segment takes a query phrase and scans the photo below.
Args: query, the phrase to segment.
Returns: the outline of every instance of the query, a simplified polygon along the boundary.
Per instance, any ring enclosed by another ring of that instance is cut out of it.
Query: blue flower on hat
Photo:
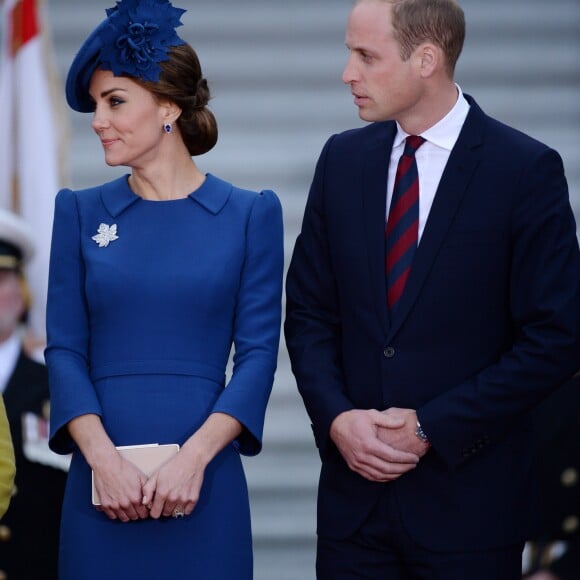
[[[158,81],[161,70],[158,63],[167,60],[170,47],[184,44],[174,29],[182,25],[180,18],[185,10],[173,7],[168,0],[119,0],[117,5],[106,10],[107,16],[106,25],[99,31],[102,45],[100,56],[100,67],[105,70],[111,70],[115,76],[128,75],[147,81]]]

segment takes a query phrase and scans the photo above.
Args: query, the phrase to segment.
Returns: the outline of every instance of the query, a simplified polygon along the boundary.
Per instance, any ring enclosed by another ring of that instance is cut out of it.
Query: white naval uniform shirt
[[[8,382],[12,375],[17,364],[21,349],[21,340],[20,333],[16,331],[5,341],[0,344],[0,392],[4,393],[7,387]]]

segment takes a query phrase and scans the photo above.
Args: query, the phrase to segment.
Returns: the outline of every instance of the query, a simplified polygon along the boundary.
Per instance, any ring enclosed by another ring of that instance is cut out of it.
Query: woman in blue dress
[[[92,127],[102,143],[107,165],[130,167],[131,173],[104,185],[80,191],[61,190],[56,199],[51,256],[47,324],[48,342],[46,354],[51,390],[51,448],[58,453],[73,453],[63,508],[59,572],[61,580],[148,579],[246,580],[253,576],[249,501],[240,455],[260,452],[265,410],[273,382],[279,342],[283,256],[281,205],[273,191],[250,192],[199,170],[192,158],[211,149],[217,140],[216,122],[207,105],[210,95],[195,52],[174,32],[183,11],[164,0],[121,0],[83,44],[71,66],[66,83],[67,101],[74,110],[93,113]],[[119,453],[117,446],[178,443],[181,450],[149,477]],[[232,344],[234,349],[232,376],[226,381],[226,368]],[[91,500],[92,476],[101,504],[94,507]]]

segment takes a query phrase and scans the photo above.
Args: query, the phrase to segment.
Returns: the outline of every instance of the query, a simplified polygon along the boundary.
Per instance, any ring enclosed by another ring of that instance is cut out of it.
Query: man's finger
[[[383,412],[377,411],[373,411],[373,418],[377,426],[389,429],[397,429],[403,427],[405,424],[405,418],[402,414],[388,413],[388,410]]]

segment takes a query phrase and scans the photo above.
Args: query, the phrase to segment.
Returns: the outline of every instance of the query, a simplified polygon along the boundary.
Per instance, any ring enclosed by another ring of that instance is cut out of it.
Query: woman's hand
[[[197,504],[203,482],[204,474],[208,461],[204,457],[203,450],[195,448],[195,445],[190,445],[189,448],[182,447],[178,454],[161,467],[144,485],[142,491],[144,504],[150,506],[149,514],[152,518],[157,519],[162,516],[167,517],[171,516],[180,517],[175,514],[190,515]]]
[[[150,516],[156,519],[162,516],[168,517],[172,516],[177,517],[190,515],[198,502],[204,477],[205,469],[210,462],[219,452],[242,432],[242,425],[233,417],[223,413],[216,413],[211,414],[204,423],[183,445],[178,453],[155,473],[149,479],[143,487],[143,504],[150,507]]]
[[[130,462],[125,459],[115,450],[111,458],[99,465],[93,467],[95,487],[99,495],[100,505],[96,506],[97,510],[102,511],[111,519],[118,519],[123,522],[148,518],[149,512],[142,500],[142,489],[148,479],[141,471]]]
[[[101,504],[97,509],[104,512],[110,519],[118,519],[123,522],[148,517],[148,512],[142,501],[142,487],[146,481],[146,476],[131,463],[123,458],[119,453],[103,427],[100,417],[94,414],[85,414],[71,420],[68,425],[69,432],[79,447],[87,462],[94,472],[95,486],[100,498]]]

